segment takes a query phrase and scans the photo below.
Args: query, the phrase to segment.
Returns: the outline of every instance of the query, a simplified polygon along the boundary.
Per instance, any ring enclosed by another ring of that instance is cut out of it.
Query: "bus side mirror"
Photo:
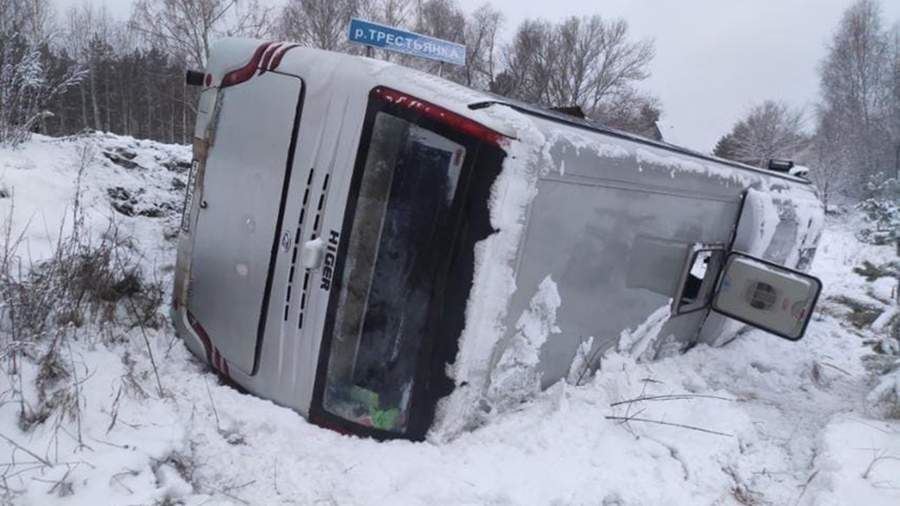
[[[732,252],[727,257],[715,296],[712,302],[712,309],[717,312],[772,333],[789,340],[798,340],[802,338],[811,317],[822,286],[817,278],[776,264],[740,253]]]

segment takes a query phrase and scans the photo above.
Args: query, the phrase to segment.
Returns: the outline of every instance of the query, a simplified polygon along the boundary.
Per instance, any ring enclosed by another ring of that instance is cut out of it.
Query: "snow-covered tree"
[[[831,138],[837,163],[841,163],[846,171],[855,174],[857,188],[861,188],[868,178],[880,172],[899,169],[900,130],[897,82],[900,53],[897,48],[900,27],[885,28],[879,2],[875,0],[859,0],[845,11],[831,42],[820,70],[822,99],[821,114],[826,115],[831,128],[838,133]]]
[[[44,118],[53,114],[46,107],[51,100],[80,81],[84,74],[81,69],[75,68],[55,78],[49,75],[44,51],[48,47],[50,34],[42,32],[47,26],[45,14],[49,8],[39,0],[0,0],[0,143],[17,144],[25,140]]]
[[[806,150],[797,157],[801,163],[811,168],[809,176],[816,186],[825,207],[826,212],[830,212],[832,204],[847,194],[855,177],[848,169],[843,161],[847,158],[841,154],[845,147],[838,140],[842,134],[841,130],[834,120],[833,116],[826,111],[819,111],[816,130]]]
[[[869,178],[865,188],[869,197],[860,202],[857,207],[864,213],[868,226],[861,229],[857,235],[860,240],[880,245],[897,243],[900,239],[900,180],[882,173],[877,173]]]

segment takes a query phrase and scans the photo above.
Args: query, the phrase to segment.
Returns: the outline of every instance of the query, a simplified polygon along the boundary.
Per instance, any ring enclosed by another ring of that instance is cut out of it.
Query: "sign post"
[[[348,29],[348,40],[353,43],[364,45],[368,48],[378,48],[437,61],[457,65],[465,65],[466,59],[466,49],[463,45],[392,27],[355,18],[352,18]],[[371,50],[367,48],[367,56],[371,56]]]

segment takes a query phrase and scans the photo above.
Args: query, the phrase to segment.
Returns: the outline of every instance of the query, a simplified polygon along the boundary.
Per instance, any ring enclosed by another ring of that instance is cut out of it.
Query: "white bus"
[[[805,272],[815,252],[823,219],[822,207],[809,181],[793,175],[736,164],[609,129],[576,118],[480,92],[391,63],[279,43],[227,38],[214,46],[207,69],[189,79],[202,87],[194,139],[194,162],[184,210],[172,314],[179,334],[194,353],[235,385],[298,411],[315,423],[344,432],[379,438],[423,439],[429,431],[457,432],[475,424],[482,412],[519,400],[570,375],[575,361],[588,372],[599,364],[594,358],[654,322],[656,344],[646,349],[685,349],[698,342],[717,343],[748,322],[790,339],[800,339],[821,286]]]

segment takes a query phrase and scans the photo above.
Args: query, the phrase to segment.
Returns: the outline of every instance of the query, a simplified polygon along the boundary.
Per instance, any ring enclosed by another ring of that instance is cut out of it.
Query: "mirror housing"
[[[185,74],[185,83],[189,86],[204,86],[205,79],[206,75],[203,71],[188,69]]]
[[[821,281],[810,275],[741,253],[732,252],[727,257],[712,304],[712,310],[742,322],[762,329],[786,339],[796,341],[803,337],[822,288]]]

